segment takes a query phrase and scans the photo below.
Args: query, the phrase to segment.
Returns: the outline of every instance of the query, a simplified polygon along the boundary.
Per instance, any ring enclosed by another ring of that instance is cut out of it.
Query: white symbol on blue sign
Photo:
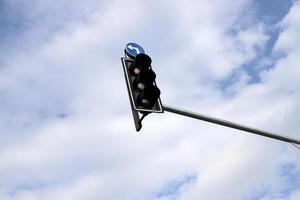
[[[125,50],[127,54],[129,54],[130,57],[134,57],[138,54],[143,53],[145,53],[144,49],[139,45],[135,43],[129,43],[126,45],[126,49]]]

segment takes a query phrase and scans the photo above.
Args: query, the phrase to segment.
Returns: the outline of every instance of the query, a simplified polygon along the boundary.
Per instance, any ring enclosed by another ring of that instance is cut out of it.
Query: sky
[[[169,113],[151,114],[145,118],[141,132],[135,132],[121,61],[126,43],[135,42],[143,46],[152,59],[152,67],[157,75],[156,81],[161,91],[161,101],[165,104],[225,119],[281,134],[289,137],[300,138],[300,68],[297,61],[300,56],[300,0],[182,0],[167,1],[75,0],[45,1],[31,0],[0,0],[0,200],[51,200],[55,199],[74,200],[141,200],[196,200],[201,199],[220,200],[300,200],[300,151],[290,144],[187,118]]]

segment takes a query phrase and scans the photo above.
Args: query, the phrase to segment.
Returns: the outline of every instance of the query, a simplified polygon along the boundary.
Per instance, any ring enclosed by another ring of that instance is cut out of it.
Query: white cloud
[[[219,127],[183,118],[166,113],[147,117],[141,134],[135,134],[120,61],[126,41],[139,41],[153,57],[154,67],[158,75],[158,83],[163,92],[162,97],[163,102],[177,105],[276,131],[297,130],[297,121],[299,113],[299,86],[297,76],[299,71],[296,65],[296,47],[289,48],[289,55],[279,61],[273,69],[263,73],[263,82],[247,86],[247,75],[233,87],[237,94],[226,98],[215,82],[221,80],[240,68],[242,64],[254,58],[259,50],[263,49],[268,38],[264,30],[265,24],[255,22],[250,1],[210,1],[176,1],[171,4],[164,1],[143,2],[135,1],[123,2],[119,1],[105,2],[88,1],[87,5],[77,1],[70,5],[70,1],[35,3],[33,9],[26,11],[35,25],[35,34],[28,30],[28,37],[32,37],[40,30],[37,24],[55,25],[60,23],[64,28],[49,35],[26,51],[21,46],[15,44],[16,53],[6,58],[0,74],[1,113],[0,136],[5,139],[0,149],[0,199],[154,199],[155,194],[169,182],[190,175],[197,175],[196,181],[178,191],[181,199],[219,199],[222,193],[222,199],[241,199],[263,189],[278,191],[284,182],[278,173],[281,163],[291,162],[295,163],[298,157],[296,153],[280,143]],[[41,16],[49,10],[54,14],[35,20],[34,16]],[[290,34],[287,26],[283,34]],[[33,38],[27,44],[35,43]],[[59,114],[67,114],[63,119]],[[290,14],[285,20],[294,16]],[[285,160],[286,155],[291,156]]]
[[[295,51],[295,50],[299,51],[299,42],[298,37],[299,39],[298,33],[300,29],[299,21],[300,17],[299,11],[300,7],[299,5],[299,1],[295,1],[294,5],[291,9],[287,16],[282,20],[281,24],[280,24],[283,30],[279,37],[275,47],[275,50],[279,51],[281,50],[285,52],[286,53],[291,53],[291,51]]]

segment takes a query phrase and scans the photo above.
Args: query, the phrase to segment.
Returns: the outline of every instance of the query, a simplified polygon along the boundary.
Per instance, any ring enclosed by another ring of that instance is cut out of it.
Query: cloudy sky
[[[300,200],[300,150],[289,144],[179,116],[169,113],[151,115],[144,120],[143,129],[139,134],[135,132],[120,59],[123,55],[126,42],[136,42],[142,45],[153,60],[152,64],[157,74],[157,83],[162,92],[161,97],[163,103],[268,130],[291,137],[300,138],[300,71],[299,63],[300,53],[300,1],[284,0],[178,0],[170,1],[72,0],[0,0],[0,200],[142,200],[288,200]]]

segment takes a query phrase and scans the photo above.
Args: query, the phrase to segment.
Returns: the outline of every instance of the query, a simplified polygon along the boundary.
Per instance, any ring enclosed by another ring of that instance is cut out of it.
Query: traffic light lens
[[[138,68],[134,68],[133,72],[134,72],[135,75],[138,75],[140,73],[140,69]]]
[[[141,101],[142,105],[144,105],[146,107],[149,105],[149,101],[146,99],[142,99]]]
[[[138,89],[143,90],[145,87],[146,86],[142,83],[138,83],[137,86]]]
[[[138,54],[134,59],[134,60],[133,64],[130,67],[129,72],[130,70],[130,74],[135,76],[139,74],[141,70],[142,71],[145,70],[150,69],[151,64],[152,60],[151,59],[148,55],[141,53],[142,54]]]

